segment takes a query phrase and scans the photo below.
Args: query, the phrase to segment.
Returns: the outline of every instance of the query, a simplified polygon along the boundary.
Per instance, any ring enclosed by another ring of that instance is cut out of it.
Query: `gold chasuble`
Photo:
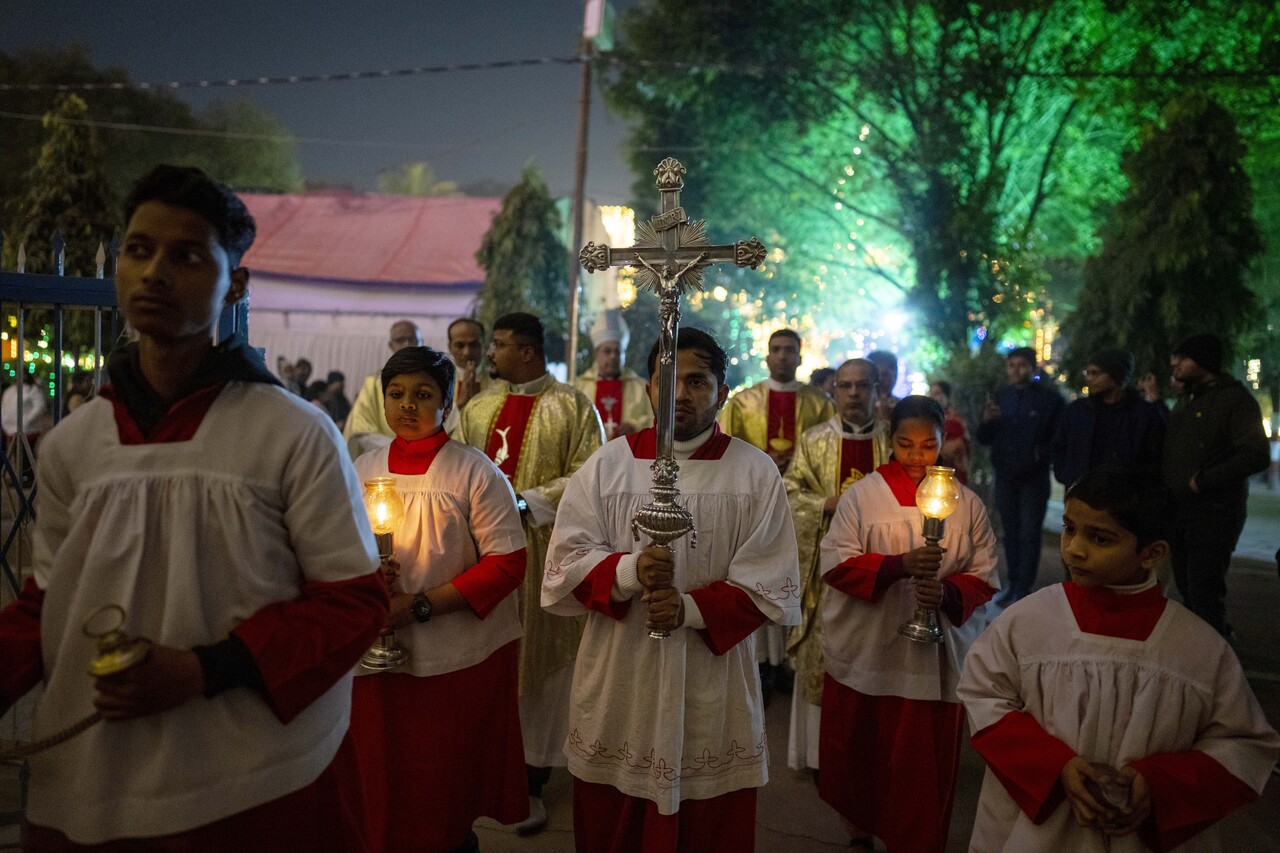
[[[540,607],[541,584],[546,553],[554,522],[554,513],[570,477],[602,443],[602,425],[592,400],[548,374],[514,389],[508,382],[497,381],[471,399],[462,412],[456,438],[487,453],[495,446],[497,455],[519,453],[513,464],[505,455],[499,467],[513,471],[512,486],[530,503],[530,512],[523,520],[527,551],[527,567],[522,586],[518,591],[524,635],[520,645],[520,695],[536,694],[547,676],[574,661],[581,633],[581,620],[550,615]],[[502,441],[506,434],[495,436],[495,425],[511,393],[527,394],[534,397],[519,443]],[[550,510],[551,518],[540,517]]]
[[[574,380],[574,386],[595,402],[604,426],[607,441],[618,435],[618,427],[622,425],[630,426],[630,432],[637,432],[653,425],[654,418],[653,409],[646,391],[646,382],[629,368],[623,368],[620,377],[620,394],[605,393],[601,390],[604,383],[597,383],[597,369],[593,366]]]
[[[821,636],[821,605],[825,588],[820,571],[820,544],[828,530],[830,518],[822,509],[827,498],[840,495],[852,484],[888,461],[890,454],[887,424],[881,420],[864,433],[846,432],[839,417],[833,418],[806,431],[798,445],[784,482],[794,521],[799,553],[802,598],[802,622],[791,629],[787,646],[797,671],[796,684],[809,704],[820,705],[824,672]]]
[[[833,400],[818,388],[796,382],[784,384],[767,380],[735,393],[728,401],[718,420],[723,431],[767,452],[771,445],[777,450],[791,450],[792,439],[785,434],[769,435],[770,391],[795,394],[795,428],[784,432],[800,437],[809,429],[835,416],[836,412]]]

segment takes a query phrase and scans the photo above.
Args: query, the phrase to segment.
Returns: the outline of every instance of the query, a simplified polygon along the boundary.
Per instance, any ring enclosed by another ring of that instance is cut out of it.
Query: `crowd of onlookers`
[[[300,358],[291,363],[286,356],[278,356],[276,374],[286,388],[329,414],[339,429],[343,428],[352,407],[345,393],[345,375],[337,370],[329,371],[324,380],[311,380],[313,366],[307,358]]]

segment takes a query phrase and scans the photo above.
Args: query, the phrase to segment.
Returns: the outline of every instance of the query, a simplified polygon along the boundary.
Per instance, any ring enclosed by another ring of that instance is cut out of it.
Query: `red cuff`
[[[724,581],[716,581],[705,587],[689,591],[701,614],[706,627],[697,631],[714,655],[722,655],[735,646],[768,620],[748,593]]]
[[[903,556],[899,555],[863,554],[845,561],[824,575],[824,582],[847,595],[875,603],[879,601],[891,585],[907,576],[903,566]]]
[[[1155,754],[1129,763],[1146,781],[1150,791],[1152,806],[1151,816],[1138,831],[1146,845],[1157,851],[1169,850],[1177,847],[1230,813],[1258,798],[1258,794],[1216,760],[1201,751],[1187,751]]]
[[[281,722],[288,723],[353,668],[384,627],[389,606],[385,583],[379,571],[368,575],[339,582],[305,582],[297,599],[269,604],[239,624],[232,633],[246,644],[261,673],[268,703]]]
[[[484,619],[500,602],[521,585],[525,575],[527,556],[526,549],[522,548],[507,554],[489,554],[484,556],[474,565],[452,580],[455,589],[462,595],[479,618]]]
[[[1022,711],[1011,711],[994,724],[974,734],[971,740],[973,747],[981,756],[1021,810],[1037,825],[1043,823],[1060,805],[1065,796],[1059,781],[1062,769],[1077,754],[1067,744],[1047,732],[1034,717]]]
[[[43,664],[41,642],[40,620],[45,593],[32,578],[28,577],[18,598],[0,612],[0,659],[4,664],[0,671],[0,717],[16,701],[36,686],[43,677]]]
[[[992,598],[996,592],[987,583],[976,576],[964,573],[957,573],[943,578],[943,601],[941,608],[953,625],[959,626],[969,619],[973,612]]]
[[[613,601],[611,596],[615,581],[617,565],[624,553],[612,553],[595,566],[573,591],[574,596],[588,609],[620,621],[626,616],[631,605],[631,599],[621,602]]]

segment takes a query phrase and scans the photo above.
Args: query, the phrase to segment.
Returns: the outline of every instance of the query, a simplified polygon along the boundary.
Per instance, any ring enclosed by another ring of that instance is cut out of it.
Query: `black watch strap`
[[[430,621],[433,609],[431,601],[425,594],[420,593],[415,596],[410,608],[413,616],[418,623],[426,623]]]

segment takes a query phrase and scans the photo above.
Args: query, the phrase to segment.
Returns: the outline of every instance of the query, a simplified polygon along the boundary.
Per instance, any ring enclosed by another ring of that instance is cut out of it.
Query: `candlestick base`
[[[408,650],[398,644],[394,632],[383,632],[377,639],[374,644],[362,657],[360,663],[362,667],[370,671],[379,672],[395,669],[408,662],[410,656]]]
[[[945,641],[938,620],[936,610],[925,608],[919,608],[912,619],[900,627],[898,633],[902,636],[916,642],[935,644],[940,644]]]

